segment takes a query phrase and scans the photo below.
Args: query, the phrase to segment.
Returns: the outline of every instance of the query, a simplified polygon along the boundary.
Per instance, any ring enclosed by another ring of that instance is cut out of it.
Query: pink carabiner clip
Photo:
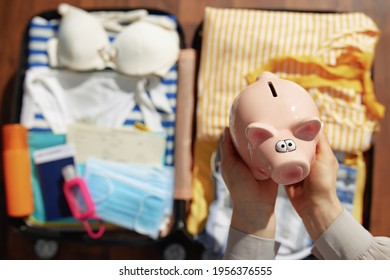
[[[62,169],[62,171],[65,181],[63,188],[64,194],[67,201],[69,207],[74,218],[83,222],[84,227],[87,233],[91,238],[96,239],[100,238],[104,234],[105,228],[103,222],[96,216],[94,203],[91,197],[90,193],[86,184],[83,178],[77,176],[73,165],[68,165]],[[98,220],[100,225],[98,231],[94,232],[91,228],[90,224],[88,223],[88,219],[94,219]]]

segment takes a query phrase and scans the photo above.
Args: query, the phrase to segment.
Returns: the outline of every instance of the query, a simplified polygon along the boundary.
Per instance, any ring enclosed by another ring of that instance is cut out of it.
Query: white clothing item
[[[215,166],[212,165],[212,170],[215,181],[216,199],[210,204],[209,211],[209,215],[206,224],[206,233],[212,237],[214,241],[210,248],[213,253],[219,255],[223,255],[226,249],[227,238],[232,215],[232,204],[229,192],[226,185],[223,180],[220,169],[216,170]],[[213,155],[210,163],[214,162]]]
[[[100,70],[108,67],[127,75],[149,75],[153,74],[163,77],[177,61],[179,53],[179,38],[174,22],[167,18],[146,15],[144,10],[128,13],[121,16],[117,14],[118,18],[112,17],[101,19],[83,10],[67,4],[61,4],[57,10],[62,16],[57,38],[52,38],[48,45],[49,62],[52,67],[63,67],[77,71]],[[109,42],[109,37],[105,28],[119,32],[112,43]],[[127,22],[136,21],[124,27],[122,23],[123,19]]]
[[[162,131],[161,118],[156,108],[169,113],[173,112],[166,97],[164,85],[159,83],[159,78],[155,77],[141,79],[131,78],[112,71],[78,73],[66,70],[57,70],[46,68],[32,68],[27,71],[25,82],[25,101],[31,100],[40,110],[54,133],[66,133],[67,126],[74,122],[80,122],[108,127],[121,127],[124,123],[129,111],[138,105],[143,115],[145,124],[153,131]],[[29,128],[34,116],[23,110],[21,122]],[[32,105],[23,104],[24,109]],[[145,90],[150,92],[151,99]]]
[[[275,240],[280,243],[280,247],[275,257],[277,259],[284,259],[288,260],[303,259],[307,257],[311,254],[313,243],[301,219],[293,207],[286,194],[284,186],[280,185],[278,191],[278,195],[275,206],[275,214],[277,218],[277,222]]]

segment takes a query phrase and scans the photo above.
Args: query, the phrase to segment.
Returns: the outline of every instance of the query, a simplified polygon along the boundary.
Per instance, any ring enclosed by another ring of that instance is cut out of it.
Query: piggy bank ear
[[[319,119],[317,118],[311,118],[313,119],[308,119],[301,122],[294,127],[293,132],[294,136],[298,138],[299,139],[306,141],[310,141],[314,139],[318,134],[320,130],[322,125]]]
[[[248,125],[245,132],[246,136],[248,140],[251,144],[253,146],[257,146],[259,145],[268,139],[276,135],[276,133],[275,129],[271,126],[266,124],[260,123],[253,123],[249,125]]]

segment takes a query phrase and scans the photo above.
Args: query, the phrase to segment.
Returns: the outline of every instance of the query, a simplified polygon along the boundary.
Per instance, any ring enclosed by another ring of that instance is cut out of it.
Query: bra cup
[[[158,25],[141,20],[130,25],[122,30],[118,35],[112,45],[116,50],[116,56],[113,61],[118,71],[128,75],[144,75],[155,74],[163,76],[167,73],[177,60],[179,49],[179,38],[176,30],[169,30]]]
[[[58,60],[59,66],[81,71],[105,68],[105,61],[100,53],[109,47],[110,42],[104,29],[98,21],[98,20],[84,10],[65,4],[61,4],[66,6],[60,7],[59,11],[63,13],[60,28],[58,34]]]

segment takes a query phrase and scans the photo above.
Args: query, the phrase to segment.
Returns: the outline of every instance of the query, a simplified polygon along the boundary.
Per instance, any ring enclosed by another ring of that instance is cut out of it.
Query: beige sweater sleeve
[[[313,253],[318,259],[336,260],[349,259],[390,259],[390,238],[386,237],[374,237],[345,210],[340,215],[320,237],[314,242]],[[224,257],[224,259],[239,259],[243,260],[258,259],[275,259],[280,244],[274,240],[270,239],[266,239],[244,233],[230,226],[227,246]]]
[[[336,260],[347,259],[390,259],[390,238],[386,237],[374,237],[345,210],[340,215],[330,226],[314,243],[313,254],[320,259],[332,259]]]
[[[272,239],[268,239],[255,236],[247,234],[232,227],[230,227],[229,232],[227,246],[224,256],[224,260],[270,260],[275,259],[276,254],[279,248],[279,243]]]

